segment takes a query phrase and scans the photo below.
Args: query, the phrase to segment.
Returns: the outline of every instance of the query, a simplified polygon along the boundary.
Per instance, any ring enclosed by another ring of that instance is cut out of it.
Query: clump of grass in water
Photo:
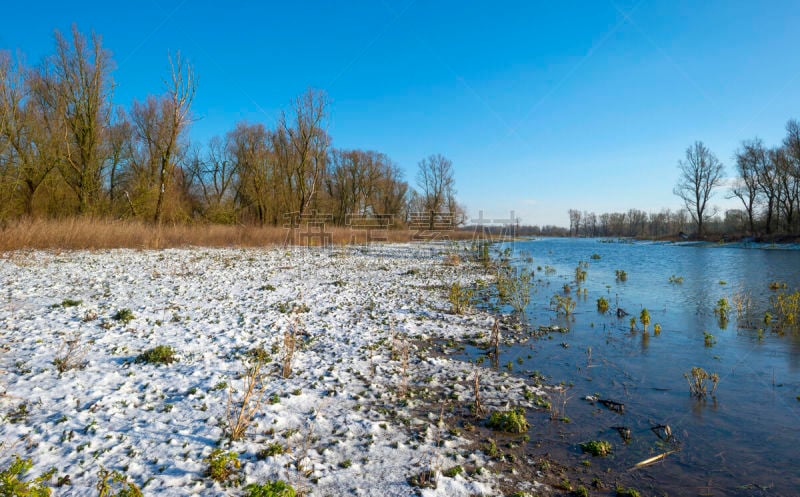
[[[584,453],[588,453],[594,456],[604,457],[611,453],[612,447],[611,443],[607,441],[603,440],[595,440],[579,444],[581,449]]]
[[[674,274],[669,277],[669,283],[674,284],[682,284],[684,279],[682,276],[678,276]]]
[[[650,322],[650,316],[649,311],[645,308],[643,308],[640,314],[640,321],[643,327],[645,333],[647,332],[647,328]]]
[[[716,342],[715,336],[705,331],[704,332],[704,346],[707,347],[712,347]]]
[[[618,268],[615,272],[616,281],[620,282],[624,282],[627,281],[627,272],[623,270],[619,269]]]
[[[684,373],[684,377],[688,380],[691,395],[698,398],[704,398],[708,395],[707,386],[709,380],[712,384],[712,388],[710,394],[713,396],[719,381],[719,376],[715,373],[710,374],[700,367],[693,367],[690,372]]]
[[[166,345],[159,345],[140,354],[135,360],[136,363],[157,364],[165,364],[167,365],[177,361],[176,352],[173,347]]]
[[[568,296],[561,296],[557,294],[552,297],[551,301],[551,305],[553,307],[557,314],[562,314],[566,317],[571,316],[576,306],[576,302],[572,300],[572,298]]]
[[[523,408],[519,408],[506,411],[496,411],[492,413],[487,421],[487,426],[491,429],[498,431],[513,433],[524,433],[529,429],[529,425],[524,416],[525,412]]]
[[[599,297],[597,300],[597,309],[601,314],[605,314],[608,311],[609,307],[609,301],[604,297]]]
[[[720,329],[726,328],[729,319],[729,315],[731,307],[726,298],[720,298],[717,303],[714,312],[718,319],[718,322]]]

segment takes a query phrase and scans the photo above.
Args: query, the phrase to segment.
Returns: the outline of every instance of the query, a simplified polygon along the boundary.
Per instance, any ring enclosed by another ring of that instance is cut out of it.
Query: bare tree
[[[758,172],[767,166],[768,154],[760,139],[756,138],[749,141],[743,141],[741,148],[735,152],[736,167],[739,176],[731,190],[731,195],[740,199],[746,212],[749,230],[752,235],[755,231],[755,209],[761,197],[758,181]]]
[[[686,208],[692,217],[697,227],[698,237],[703,235],[704,222],[709,216],[707,211],[709,199],[713,196],[714,190],[722,182],[724,169],[722,164],[716,157],[700,140],[686,149],[686,160],[679,161],[680,176],[673,192],[682,199]]]
[[[64,159],[58,164],[65,182],[77,196],[79,214],[84,214],[93,209],[102,191],[102,178],[104,135],[110,121],[111,87],[110,72],[113,66],[109,52],[103,48],[100,37],[93,33],[90,44],[73,24],[71,41],[56,30],[56,53],[48,59],[36,74],[35,88],[39,95],[40,102],[47,108],[49,114],[63,121],[63,127],[51,122],[49,127],[51,134],[57,130],[63,133]]]
[[[421,191],[420,193],[425,212],[430,215],[429,228],[433,229],[436,215],[444,211],[455,198],[455,183],[453,166],[452,162],[441,154],[434,154],[418,162],[417,184]]]
[[[781,181],[782,197],[784,216],[787,231],[792,231],[796,229],[797,219],[796,215],[800,208],[800,123],[795,119],[788,121],[786,127],[787,135],[783,142],[783,150],[784,148],[783,160],[779,164],[779,168]]]
[[[329,102],[326,94],[320,90],[308,89],[304,94],[294,100],[291,118],[284,113],[279,120],[277,131],[272,134],[273,151],[276,156],[278,166],[282,174],[286,190],[290,192],[289,209],[303,215],[312,203],[319,187],[326,168],[327,152],[330,140],[326,130],[327,124]]]

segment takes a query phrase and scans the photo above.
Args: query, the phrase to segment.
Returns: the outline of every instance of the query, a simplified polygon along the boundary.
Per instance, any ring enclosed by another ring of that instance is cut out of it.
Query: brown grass
[[[197,224],[155,225],[143,222],[84,218],[71,218],[62,220],[24,220],[0,225],[0,252],[27,249],[46,249],[65,250],[127,248],[144,249],[155,249],[194,246],[203,247],[257,247],[281,245],[287,243],[289,230],[278,226],[263,227],[235,225]],[[332,244],[364,243],[366,233],[345,227],[331,226],[324,230],[331,234]],[[406,229],[397,229],[386,232],[386,242],[410,242],[415,231]],[[472,230],[445,232],[450,239],[468,239],[472,237]],[[305,245],[305,240],[297,235],[297,243]],[[312,239],[310,244],[319,245],[318,239]]]

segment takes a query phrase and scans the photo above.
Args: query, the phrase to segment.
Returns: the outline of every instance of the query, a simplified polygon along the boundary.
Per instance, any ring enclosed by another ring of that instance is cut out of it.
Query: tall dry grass
[[[157,225],[136,221],[81,218],[71,218],[62,220],[24,220],[0,225],[0,251],[9,251],[25,249],[38,249],[65,250],[126,248],[145,249],[155,249],[194,246],[201,247],[259,247],[287,244],[289,230],[276,226],[259,227],[255,226],[204,224]],[[325,231],[331,234],[332,243],[339,245],[349,243],[365,243],[365,232],[344,227],[326,227]],[[414,232],[407,229],[395,229],[382,233],[388,242],[410,242]],[[472,231],[453,231],[445,234],[451,239],[470,239]],[[297,235],[294,243],[305,244],[305,240]],[[310,244],[319,245],[318,239],[311,238]]]

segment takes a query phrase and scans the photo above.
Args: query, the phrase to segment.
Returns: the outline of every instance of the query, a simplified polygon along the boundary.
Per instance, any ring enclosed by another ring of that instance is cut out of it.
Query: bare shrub
[[[268,384],[266,380],[267,376],[263,371],[265,363],[265,354],[251,354],[244,362],[244,370],[243,375],[244,389],[240,399],[234,399],[234,387],[230,386],[226,411],[228,437],[233,441],[243,438],[260,407]]]
[[[82,369],[86,364],[85,358],[89,350],[88,346],[81,344],[80,335],[76,333],[65,339],[61,345],[57,354],[52,362],[60,374],[72,369]]]

